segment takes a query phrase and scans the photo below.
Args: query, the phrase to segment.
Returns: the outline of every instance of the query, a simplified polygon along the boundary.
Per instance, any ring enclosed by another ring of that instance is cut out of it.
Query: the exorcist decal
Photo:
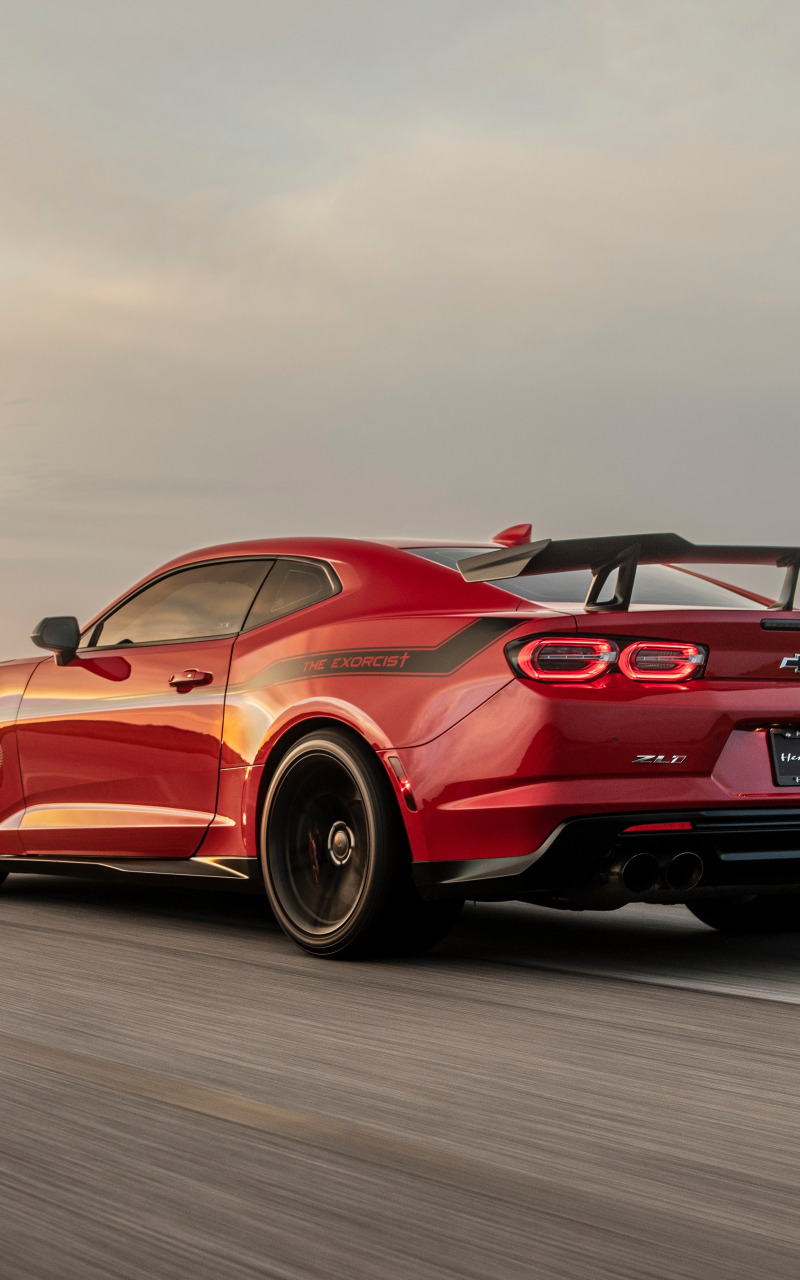
[[[358,648],[309,653],[283,659],[267,667],[259,676],[259,683],[274,684],[323,676],[372,675],[441,676],[452,674],[506,633],[519,625],[519,619],[499,618],[477,619],[437,646],[410,646]]]

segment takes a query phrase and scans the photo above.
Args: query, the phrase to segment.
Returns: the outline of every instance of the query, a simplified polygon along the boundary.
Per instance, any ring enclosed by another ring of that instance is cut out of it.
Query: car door
[[[189,857],[197,850],[215,814],[225,693],[233,641],[272,562],[256,558],[208,562],[183,568],[148,583],[90,629],[74,659],[63,666],[48,658],[36,668],[25,691],[16,728],[25,807],[17,827],[25,852],[32,855]]]

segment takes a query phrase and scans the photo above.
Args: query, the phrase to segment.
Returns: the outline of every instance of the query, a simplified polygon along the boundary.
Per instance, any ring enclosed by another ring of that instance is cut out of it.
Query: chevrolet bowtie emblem
[[[788,656],[783,658],[780,665],[780,669],[793,669],[796,673],[800,672],[800,654],[796,654],[793,656]]]

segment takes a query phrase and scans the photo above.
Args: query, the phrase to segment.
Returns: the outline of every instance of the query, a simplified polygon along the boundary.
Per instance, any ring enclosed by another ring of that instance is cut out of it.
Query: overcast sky
[[[151,567],[190,547],[250,536],[314,533],[483,537],[510,523],[531,519],[537,537],[668,529],[696,539],[799,542],[800,337],[800,4],[795,0],[108,0],[0,0],[0,533],[3,597],[0,657],[26,652],[29,629],[43,613],[89,614]]]

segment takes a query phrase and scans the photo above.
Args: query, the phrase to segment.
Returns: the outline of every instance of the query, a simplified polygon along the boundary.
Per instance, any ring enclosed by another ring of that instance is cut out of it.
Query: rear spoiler
[[[457,567],[467,582],[492,581],[530,575],[588,569],[592,574],[592,582],[584,606],[587,611],[627,610],[630,604],[637,566],[641,563],[712,564],[764,564],[787,568],[780,596],[767,608],[780,611],[792,611],[800,572],[800,547],[727,546],[694,544],[671,532],[623,536],[559,540],[548,539],[499,549],[460,560]],[[616,569],[617,575],[613,598],[601,602],[600,597],[607,580]]]

